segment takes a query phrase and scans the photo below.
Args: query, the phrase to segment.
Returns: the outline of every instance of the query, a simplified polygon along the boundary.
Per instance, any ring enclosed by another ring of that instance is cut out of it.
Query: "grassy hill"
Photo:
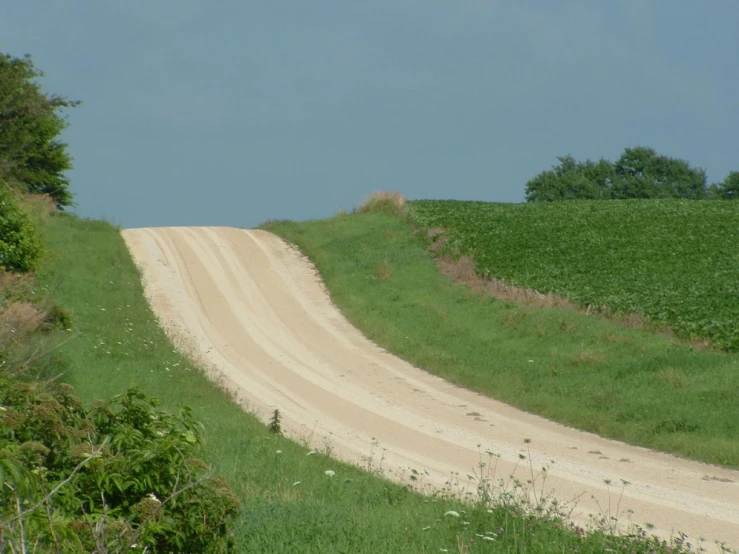
[[[64,343],[54,351],[45,370],[73,384],[86,404],[123,392],[130,385],[136,385],[171,409],[189,405],[204,428],[206,460],[229,482],[243,507],[234,529],[238,552],[532,552],[573,551],[598,553],[612,549],[636,552],[668,552],[668,548],[637,537],[614,538],[600,531],[584,535],[549,515],[531,515],[523,505],[494,498],[492,502],[470,506],[441,494],[422,496],[372,473],[342,463],[271,433],[259,419],[245,412],[170,343],[144,300],[140,277],[117,230],[107,223],[57,214],[46,222],[43,230],[51,251],[31,294],[49,294],[71,324]],[[575,406],[580,398],[591,398],[586,407],[611,434],[632,435],[629,420],[606,425],[613,413],[598,408],[592,395],[605,390],[614,373],[625,372],[622,383],[632,383],[627,374],[639,354],[647,358],[648,370],[664,379],[691,378],[713,366],[715,373],[701,378],[707,395],[717,379],[724,378],[724,390],[734,390],[735,359],[724,354],[694,351],[665,336],[648,335],[571,313],[529,309],[475,295],[440,275],[425,248],[425,243],[403,219],[383,213],[354,215],[313,222],[272,224],[267,227],[300,245],[316,261],[338,304],[372,338],[425,367],[458,382],[516,399],[519,405],[544,412],[564,404],[560,419],[583,417]],[[692,405],[678,415],[659,402],[662,416],[644,415],[642,423],[651,430],[661,417],[690,417],[701,424],[696,428],[655,434],[668,440],[654,444],[701,458],[734,465],[732,411],[716,422],[714,436],[707,432],[705,414]],[[609,337],[607,372],[594,371],[596,346],[603,337]],[[549,360],[551,342],[538,346],[543,332],[560,344],[555,365]],[[572,374],[578,374],[585,384],[566,393]],[[480,343],[469,356],[456,344]],[[622,355],[633,356],[620,366],[613,359]],[[543,377],[554,381],[544,386],[537,381]],[[706,449],[697,447],[702,439],[708,439]],[[673,544],[670,553],[684,550]],[[563,344],[562,333],[573,341]],[[672,362],[674,374],[665,373]]]
[[[739,357],[735,354],[695,348],[671,336],[637,330],[570,309],[538,308],[506,301],[472,291],[440,274],[427,249],[426,233],[415,233],[405,219],[385,213],[361,213],[318,221],[270,223],[265,227],[297,245],[315,262],[338,308],[372,340],[416,365],[463,386],[565,424],[608,437],[708,462],[739,468]],[[524,236],[538,231],[527,218],[515,219],[522,208],[511,204],[509,220],[518,220],[516,232]],[[584,226],[592,206],[572,203],[561,209]],[[537,218],[542,226],[549,225],[545,218]],[[496,205],[494,209],[505,213],[506,207]],[[545,206],[553,214],[558,210]]]

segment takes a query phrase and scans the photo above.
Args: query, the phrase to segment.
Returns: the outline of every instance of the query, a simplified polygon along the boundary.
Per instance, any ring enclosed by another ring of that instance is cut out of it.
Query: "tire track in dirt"
[[[147,297],[170,337],[208,370],[212,377],[231,390],[266,420],[273,409],[279,408],[289,435],[319,445],[328,436],[335,456],[365,466],[372,451],[377,465],[382,448],[383,468],[390,477],[407,482],[413,469],[424,475],[424,486],[443,487],[454,481],[462,489],[475,490],[467,475],[480,475],[480,461],[487,461],[486,451],[496,453],[494,478],[508,480],[512,474],[524,482],[549,465],[544,489],[563,502],[579,499],[571,517],[583,526],[591,515],[618,515],[621,522],[651,523],[662,537],[681,531],[694,539],[719,540],[739,548],[739,472],[690,461],[609,440],[567,428],[458,387],[422,371],[379,348],[348,323],[332,304],[312,264],[278,237],[264,231],[227,228],[180,228],[124,229],[123,236],[142,274]],[[612,513],[621,494],[621,480],[628,481],[617,514]]]

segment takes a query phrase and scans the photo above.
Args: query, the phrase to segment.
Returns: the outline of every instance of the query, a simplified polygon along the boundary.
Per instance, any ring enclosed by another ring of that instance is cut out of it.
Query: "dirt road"
[[[494,478],[508,480],[512,473],[524,481],[550,465],[543,490],[566,502],[578,499],[573,518],[582,525],[591,516],[618,516],[620,523],[652,524],[660,536],[683,531],[693,540],[703,536],[710,544],[717,538],[739,549],[739,472],[691,462],[575,431],[457,387],[424,372],[380,349],[349,324],[331,303],[311,263],[271,233],[227,228],[153,228],[125,230],[123,235],[143,275],[146,293],[159,319],[177,343],[218,375],[222,385],[234,390],[266,420],[274,408],[279,408],[290,436],[322,444],[325,436],[337,457],[366,466],[370,455],[394,478],[408,480],[412,469],[420,472],[426,485],[443,486],[452,479],[461,487],[475,488],[466,476],[480,473],[479,461],[487,461],[486,450],[496,454]],[[623,480],[629,482],[618,505]],[[541,476],[535,482],[537,494],[541,494]]]

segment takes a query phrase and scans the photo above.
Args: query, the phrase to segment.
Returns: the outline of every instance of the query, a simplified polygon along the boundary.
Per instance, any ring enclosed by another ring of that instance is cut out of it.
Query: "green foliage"
[[[71,159],[66,150],[67,145],[59,140],[59,135],[66,126],[66,120],[59,115],[59,111],[80,104],[60,96],[44,94],[36,80],[44,75],[34,65],[30,55],[20,59],[0,52],[0,177],[16,188],[25,192],[47,194],[53,198],[59,208],[72,205],[72,195],[69,189],[69,181],[63,173],[71,168]]]
[[[557,157],[560,164],[535,176],[526,184],[526,200],[530,202],[582,199],[682,198],[689,199],[704,199],[707,195],[705,170],[690,167],[686,161],[657,154],[653,149],[645,147],[625,148],[620,158],[614,164],[606,160],[578,162],[571,156]]]
[[[52,304],[46,311],[46,316],[44,321],[45,325],[44,330],[50,331],[55,329],[66,330],[71,330],[72,326],[72,319],[70,315],[67,311],[55,304]]]
[[[28,214],[21,209],[7,186],[0,179],[0,267],[8,271],[21,272],[33,271],[40,260],[43,250],[42,244],[36,224]]]
[[[282,435],[281,422],[281,416],[279,410],[275,409],[271,418],[268,424],[268,428],[269,432],[276,435]]]
[[[725,179],[723,182],[711,186],[711,193],[713,197],[726,200],[734,200],[739,199],[739,171],[732,171]]]
[[[582,305],[605,306],[611,311],[640,314],[654,321],[667,324],[683,336],[707,338],[726,350],[739,351],[739,284],[736,279],[736,268],[739,263],[739,210],[733,203],[651,200],[608,203],[581,201],[562,204],[533,204],[511,205],[476,202],[424,201],[412,203],[416,224],[423,227],[441,227],[447,230],[450,242],[460,253],[473,255],[479,272],[502,279],[511,284],[564,295]]]
[[[134,388],[86,411],[70,386],[54,388],[47,384],[19,382],[0,374],[0,479],[2,483],[0,499],[3,521],[0,545],[11,547],[24,541],[39,544],[57,551],[98,551],[102,543],[108,552],[126,552],[134,543],[153,552],[226,552],[233,548],[229,525],[238,508],[238,502],[224,482],[211,476],[206,464],[195,456],[201,444],[200,428],[186,408],[175,415],[159,407],[157,402]]]
[[[618,178],[614,181],[613,198],[670,198],[701,199],[706,197],[706,175],[703,169],[692,168],[686,161],[657,154],[653,149],[645,147],[626,148],[614,165],[615,172]]]

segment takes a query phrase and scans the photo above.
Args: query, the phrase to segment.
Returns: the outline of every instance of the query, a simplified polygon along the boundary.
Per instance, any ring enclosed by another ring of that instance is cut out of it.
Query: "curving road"
[[[336,456],[364,466],[381,463],[387,475],[407,482],[413,469],[423,475],[422,484],[438,488],[454,481],[454,487],[474,489],[467,476],[480,473],[480,460],[487,461],[486,450],[496,454],[487,468],[488,476],[510,484],[510,474],[524,481],[549,466],[543,489],[565,503],[578,499],[571,517],[581,525],[591,516],[617,516],[621,523],[653,524],[661,537],[682,531],[692,539],[720,540],[739,549],[739,472],[684,460],[576,431],[459,388],[430,375],[379,348],[348,323],[331,302],[312,264],[278,237],[264,231],[227,228],[180,228],[124,229],[123,236],[142,274],[147,297],[167,332],[221,384],[234,391],[266,420],[275,407],[283,414],[283,425],[292,437],[320,446],[327,439]],[[537,495],[542,493],[541,475],[535,481]],[[623,479],[628,481],[619,505]]]

